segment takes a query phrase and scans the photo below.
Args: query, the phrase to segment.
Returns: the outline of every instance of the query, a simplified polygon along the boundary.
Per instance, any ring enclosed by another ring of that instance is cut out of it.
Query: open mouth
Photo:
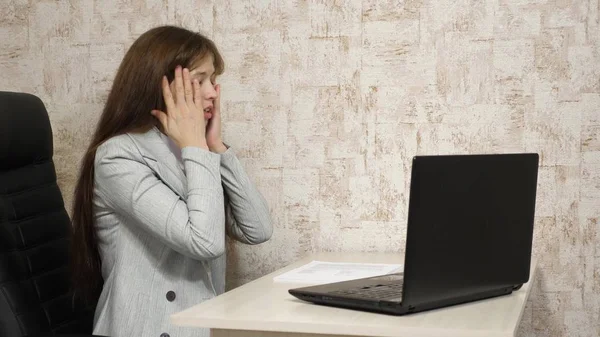
[[[212,116],[213,108],[211,107],[209,107],[204,109],[204,115],[205,119],[210,119]]]

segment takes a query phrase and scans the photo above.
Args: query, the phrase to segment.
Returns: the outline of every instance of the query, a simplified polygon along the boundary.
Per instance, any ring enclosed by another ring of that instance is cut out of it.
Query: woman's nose
[[[205,92],[205,96],[207,100],[212,100],[216,99],[217,93],[215,88],[213,85],[209,85]]]

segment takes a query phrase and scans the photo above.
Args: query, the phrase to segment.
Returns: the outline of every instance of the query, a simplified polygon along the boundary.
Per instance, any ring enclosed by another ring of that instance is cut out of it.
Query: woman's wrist
[[[222,141],[218,141],[220,142],[215,142],[217,143],[213,145],[209,145],[209,150],[216,153],[221,154],[228,150],[227,149],[227,148]]]
[[[186,147],[196,147],[201,148],[207,150],[209,150],[209,147],[206,142],[196,141],[198,142],[193,142],[185,143],[181,145],[181,149],[185,148]]]

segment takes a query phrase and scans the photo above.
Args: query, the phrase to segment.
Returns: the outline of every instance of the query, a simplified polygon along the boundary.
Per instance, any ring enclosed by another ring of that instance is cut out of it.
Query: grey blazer
[[[97,148],[95,163],[94,209],[104,285],[94,317],[94,334],[116,337],[168,337],[209,336],[209,331],[202,329],[180,328],[170,324],[168,316],[225,292],[225,235],[247,244],[257,244],[267,241],[272,236],[272,226],[267,203],[251,181],[231,149],[220,155],[199,148],[189,147],[182,149],[182,165],[163,140],[158,129],[154,128],[145,133],[119,135],[110,139]]]

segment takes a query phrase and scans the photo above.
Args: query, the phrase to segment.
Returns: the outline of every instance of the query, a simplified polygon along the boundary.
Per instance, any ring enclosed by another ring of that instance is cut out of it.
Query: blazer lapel
[[[186,180],[184,172],[180,167],[177,159],[165,142],[161,137],[160,131],[155,127],[144,133],[130,133],[130,135],[138,147],[147,165],[156,172],[157,176],[178,195],[185,200],[187,199]]]

